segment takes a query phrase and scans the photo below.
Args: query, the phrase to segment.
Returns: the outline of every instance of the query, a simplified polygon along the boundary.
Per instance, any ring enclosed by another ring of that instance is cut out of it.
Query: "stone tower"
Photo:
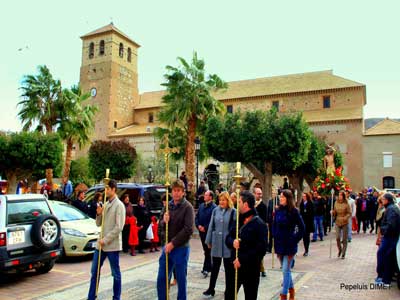
[[[106,140],[110,134],[120,128],[133,124],[133,108],[139,101],[137,63],[137,51],[140,46],[119,30],[112,23],[108,25],[82,36],[82,61],[80,71],[80,83],[83,92],[91,92],[91,104],[96,104],[99,109],[95,119],[95,129],[93,135],[92,140]]]

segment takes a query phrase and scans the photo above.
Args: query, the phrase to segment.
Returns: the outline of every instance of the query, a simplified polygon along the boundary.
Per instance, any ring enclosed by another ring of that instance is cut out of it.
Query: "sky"
[[[166,65],[177,65],[177,56],[190,59],[194,50],[205,60],[207,72],[218,74],[224,81],[230,81],[333,69],[333,74],[365,84],[367,88],[367,104],[364,109],[365,118],[378,117],[400,118],[400,41],[399,37],[400,21],[398,14],[400,10],[400,0],[351,0],[326,1],[322,0],[281,0],[277,1],[257,0],[167,0],[146,0],[94,1],[90,0],[46,1],[13,0],[2,3],[0,62],[0,130],[18,131],[22,128],[17,115],[21,91],[19,90],[24,74],[36,74],[38,65],[47,64],[55,78],[61,79],[64,88],[79,83],[79,74],[82,55],[80,36],[106,25],[111,22],[141,46],[138,55],[139,92],[160,90]]]

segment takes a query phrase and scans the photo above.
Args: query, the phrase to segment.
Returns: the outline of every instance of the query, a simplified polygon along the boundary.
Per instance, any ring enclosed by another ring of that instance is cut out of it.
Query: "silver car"
[[[48,273],[53,267],[56,259],[61,255],[62,243],[60,223],[53,213],[45,197],[39,194],[23,194],[21,195],[0,195],[0,272],[22,271],[34,269],[39,273]]]

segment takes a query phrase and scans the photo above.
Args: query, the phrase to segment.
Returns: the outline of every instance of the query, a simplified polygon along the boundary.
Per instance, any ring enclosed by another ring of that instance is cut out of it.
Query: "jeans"
[[[292,260],[295,257],[291,256],[290,259],[288,255],[284,255],[286,256],[281,256],[280,259],[282,267],[283,279],[282,290],[282,294],[287,296],[289,289],[294,287],[292,278],[291,273]]]
[[[175,269],[178,288],[178,293],[177,300],[187,300],[187,280],[186,276],[187,272],[187,266],[189,258],[190,248],[188,247],[179,247],[173,249],[168,255],[168,282],[170,281],[172,270]],[[157,280],[157,291],[159,300],[166,300],[166,262],[165,247],[164,247],[161,255],[159,261],[159,268]]]
[[[113,251],[107,252],[101,251],[100,264],[100,270],[107,256],[110,264],[113,280],[113,300],[120,300],[121,294],[121,283],[122,285],[121,274],[119,264],[119,251]],[[99,251],[96,249],[94,253],[93,258],[91,270],[91,275],[90,286],[88,296],[88,300],[96,300],[96,282],[98,263]],[[100,273],[97,279],[100,280]]]
[[[377,269],[378,277],[382,279],[385,284],[391,284],[392,276],[394,272],[396,261],[396,245],[399,238],[392,238],[383,236],[377,254]]]
[[[352,239],[352,217],[349,218],[348,229],[348,240],[351,241]]]
[[[314,241],[317,240],[317,235],[319,234],[320,239],[322,240],[324,235],[323,220],[324,219],[323,216],[314,216],[314,228],[313,239]]]

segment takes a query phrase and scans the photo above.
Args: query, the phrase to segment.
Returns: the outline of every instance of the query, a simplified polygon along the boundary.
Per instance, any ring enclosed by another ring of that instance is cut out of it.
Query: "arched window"
[[[89,57],[90,59],[94,57],[94,44],[92,41],[89,46]]]
[[[100,42],[99,51],[99,55],[104,55],[105,53],[105,44],[104,40],[101,40]]]
[[[122,59],[123,57],[124,51],[124,47],[123,43],[120,43],[119,46],[119,55]]]
[[[131,56],[132,52],[131,54],[131,48],[128,47],[127,54],[127,61],[130,62],[131,62]]]
[[[383,189],[390,188],[395,188],[395,178],[391,176],[386,176],[384,177],[383,178]]]

